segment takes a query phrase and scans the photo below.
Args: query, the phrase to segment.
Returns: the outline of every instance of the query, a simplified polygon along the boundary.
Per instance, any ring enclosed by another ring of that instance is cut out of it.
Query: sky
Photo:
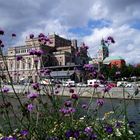
[[[5,30],[5,38],[4,36],[6,47],[10,47],[12,43],[17,45],[22,44],[27,36],[32,33],[36,35],[40,33],[48,34],[52,34],[54,33],[66,38],[71,39],[77,39],[79,44],[83,41],[89,48],[89,53],[90,57],[96,57],[100,42],[102,38],[107,38],[108,36],[112,36],[116,42],[116,43],[109,46],[110,56],[120,56],[124,58],[127,63],[133,64],[140,63],[140,8],[140,0],[35,0],[0,0],[0,29]],[[14,41],[10,39],[10,33],[15,33],[18,35]]]

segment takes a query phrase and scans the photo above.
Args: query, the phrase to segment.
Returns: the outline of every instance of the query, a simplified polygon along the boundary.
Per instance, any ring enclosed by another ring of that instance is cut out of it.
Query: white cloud
[[[95,51],[99,48],[100,42],[100,40],[103,38],[101,37],[106,38],[108,36],[113,36],[116,41],[116,43],[109,46],[110,54],[111,55],[117,55],[121,56],[125,59],[127,63],[136,63],[140,62],[139,58],[140,46],[140,31],[135,29],[133,29],[126,25],[123,25],[123,26],[116,28],[107,27],[100,29],[93,29],[93,31],[91,35],[84,37],[85,42],[87,42],[90,47],[89,51],[92,56],[96,56],[97,51]]]
[[[128,62],[139,62],[138,57],[139,59],[139,53],[138,55],[140,40],[140,30],[131,28],[131,24],[137,20],[140,20],[140,15],[139,17],[140,10],[139,8],[140,4],[140,0],[93,0],[73,0],[69,1],[65,0],[41,0],[37,1],[29,0],[12,0],[12,2],[4,1],[0,1],[0,27],[9,32],[14,32],[18,34],[17,38],[18,42],[24,41],[25,37],[31,33],[38,34],[41,32],[46,33],[55,33],[67,38],[76,38],[81,41],[83,40],[88,43],[91,47],[90,51],[92,56],[94,56],[101,39],[109,35],[113,36],[115,38],[116,42],[110,49],[111,54],[118,54],[124,56]],[[69,29],[78,27],[82,28],[87,28],[89,20],[98,20],[109,21],[108,27],[104,26],[96,28],[97,26],[92,25],[89,29],[92,32],[91,35],[86,35],[82,38],[80,33],[76,35],[69,32]],[[126,55],[131,55],[130,57]]]

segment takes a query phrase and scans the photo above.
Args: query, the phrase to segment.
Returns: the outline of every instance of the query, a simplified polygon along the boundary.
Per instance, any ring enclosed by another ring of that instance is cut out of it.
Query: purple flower
[[[59,90],[55,90],[55,94],[58,94],[59,92]]]
[[[113,37],[110,36],[106,39],[112,43],[115,43],[115,41]]]
[[[40,43],[42,41],[40,37],[38,40]]]
[[[80,56],[80,52],[76,52],[75,56],[76,54],[76,56]]]
[[[7,87],[3,87],[2,90],[2,92],[7,93],[9,92],[9,88]]]
[[[43,53],[43,51],[41,50],[37,50],[36,52],[35,50],[35,56],[36,54],[39,58]]]
[[[72,103],[71,101],[65,101],[64,105],[67,107],[71,107]]]
[[[41,32],[38,36],[39,38],[44,37],[46,36],[42,33]]]
[[[70,89],[69,91],[70,93],[74,93],[74,89]]]
[[[112,134],[113,132],[113,128],[111,126],[107,125],[105,128],[105,132],[109,134]]]
[[[30,55],[35,55],[35,50],[33,49],[32,48],[29,52]]]
[[[132,128],[134,128],[134,125],[137,123],[134,121],[130,121],[129,123],[129,127]]]
[[[2,40],[0,40],[0,46],[2,44]]]
[[[2,30],[0,30],[0,35],[4,35],[4,31]]]
[[[83,68],[88,71],[92,71],[91,72],[95,70],[93,66],[93,64],[85,64]]]
[[[99,80],[105,80],[105,78],[103,74],[101,74],[98,76]]]
[[[43,39],[47,42],[49,42],[51,40],[48,38]]]
[[[78,95],[76,94],[72,94],[71,97],[73,99],[78,100]]]
[[[9,137],[4,137],[0,140],[17,140],[17,139],[11,136]]]
[[[4,45],[5,44],[0,44],[0,48],[1,46],[3,49]]]
[[[58,85],[57,84],[57,88],[60,88],[62,86]]]
[[[104,89],[103,88],[104,93],[109,92],[109,91],[111,88],[111,86],[110,85],[106,85]]]
[[[94,131],[93,130],[91,127],[86,127],[84,131],[89,135],[90,134]]]
[[[39,95],[36,93],[29,93],[27,96],[27,98],[32,99],[34,99],[38,97]]]
[[[22,130],[21,132],[20,130],[20,134],[24,136],[28,135],[29,131],[27,130]]]
[[[72,137],[78,139],[79,135],[79,131],[77,130],[75,131],[71,130],[67,130],[65,134],[66,138],[70,139],[68,138]]]
[[[69,107],[68,110],[69,113],[71,114],[75,112],[76,111],[75,108],[71,107]]]
[[[30,34],[29,38],[30,36],[30,39],[32,39],[34,38],[34,34]]]
[[[16,34],[14,33],[12,33],[12,37],[16,37]]]
[[[116,128],[120,128],[122,124],[120,122],[116,122],[115,126]]]
[[[17,56],[16,59],[18,61],[22,60],[24,58],[21,56]]]
[[[39,86],[40,88],[39,84],[40,83],[33,83],[32,86],[35,90],[39,90],[40,89]]]
[[[88,105],[87,104],[83,104],[82,107],[84,109],[88,109]]]
[[[73,136],[73,131],[71,130],[67,130],[65,134],[66,138],[68,138],[68,139]]]
[[[44,71],[44,75],[50,75],[51,71],[50,69],[45,69]]]
[[[49,44],[53,44],[53,42],[49,40]]]
[[[98,82],[94,82],[93,87],[95,88],[99,87],[99,86]]]
[[[27,108],[29,112],[30,111],[31,112],[34,108],[35,107],[31,104],[28,104]]]
[[[34,59],[34,63],[38,63],[39,60],[38,59]]]
[[[100,80],[100,84],[104,84],[103,85],[107,84],[107,81],[103,80]]]
[[[77,130],[73,132],[73,137],[77,139],[78,139],[79,135],[80,135],[78,130]]]
[[[46,70],[42,69],[41,68],[40,73],[44,73],[44,71]]]
[[[90,137],[91,140],[96,140],[97,139],[97,135],[95,134],[91,134]]]
[[[68,116],[76,111],[75,108],[69,107],[67,108],[62,108],[59,110],[64,116]]]
[[[102,99],[97,99],[96,103],[97,103],[98,106],[102,106],[104,104],[104,100]]]

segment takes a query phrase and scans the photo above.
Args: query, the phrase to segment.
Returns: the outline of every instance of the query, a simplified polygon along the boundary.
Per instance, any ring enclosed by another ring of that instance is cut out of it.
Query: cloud
[[[100,20],[101,19],[106,19],[112,21],[114,26],[120,26],[122,24],[129,22],[133,22],[134,19],[140,19],[139,15],[140,9],[139,10],[140,1],[136,0],[116,0],[118,1],[112,0],[96,0],[95,2],[90,9],[90,15],[92,19]]]
[[[73,0],[69,1],[65,0],[40,0],[36,1],[30,0],[12,0],[11,2],[5,1],[0,1],[0,28],[4,29],[9,34],[14,32],[17,34],[17,38],[15,41],[16,44],[23,43],[25,39],[25,37],[32,33],[36,35],[42,32],[46,34],[50,33],[55,33],[60,35],[69,39],[76,38],[80,42],[84,41],[88,43],[90,47],[90,55],[95,56],[97,49],[100,44],[100,40],[104,37],[110,35],[114,37],[116,41],[115,45],[110,48],[111,55],[116,55],[118,54],[125,58],[127,62],[139,62],[138,57],[139,59],[139,53],[138,55],[140,40],[140,27],[139,23],[140,19],[139,12],[140,14],[139,4],[140,6],[140,1],[138,0],[103,0]],[[126,56],[129,54],[131,57]]]
[[[125,59],[127,63],[139,63],[139,59],[140,45],[139,47],[140,41],[140,31],[129,27],[128,25],[124,25],[117,28],[107,27],[99,29],[93,29],[93,31],[91,35],[84,37],[84,41],[87,42],[90,47],[89,50],[91,56],[95,57],[97,53],[97,51],[100,45],[100,41],[102,38],[106,38],[108,36],[113,36],[116,42],[116,43],[109,46],[110,54],[112,56],[121,56]]]

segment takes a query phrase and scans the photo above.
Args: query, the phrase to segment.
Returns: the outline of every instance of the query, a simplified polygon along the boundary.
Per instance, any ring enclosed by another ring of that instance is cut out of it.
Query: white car
[[[127,87],[131,88],[132,86],[132,84],[130,83],[126,84],[125,87]]]
[[[70,86],[75,86],[75,82],[73,81],[67,81],[62,84],[62,85],[67,87]]]
[[[77,85],[76,83],[77,87],[87,87],[87,84],[83,83],[77,83]]]

